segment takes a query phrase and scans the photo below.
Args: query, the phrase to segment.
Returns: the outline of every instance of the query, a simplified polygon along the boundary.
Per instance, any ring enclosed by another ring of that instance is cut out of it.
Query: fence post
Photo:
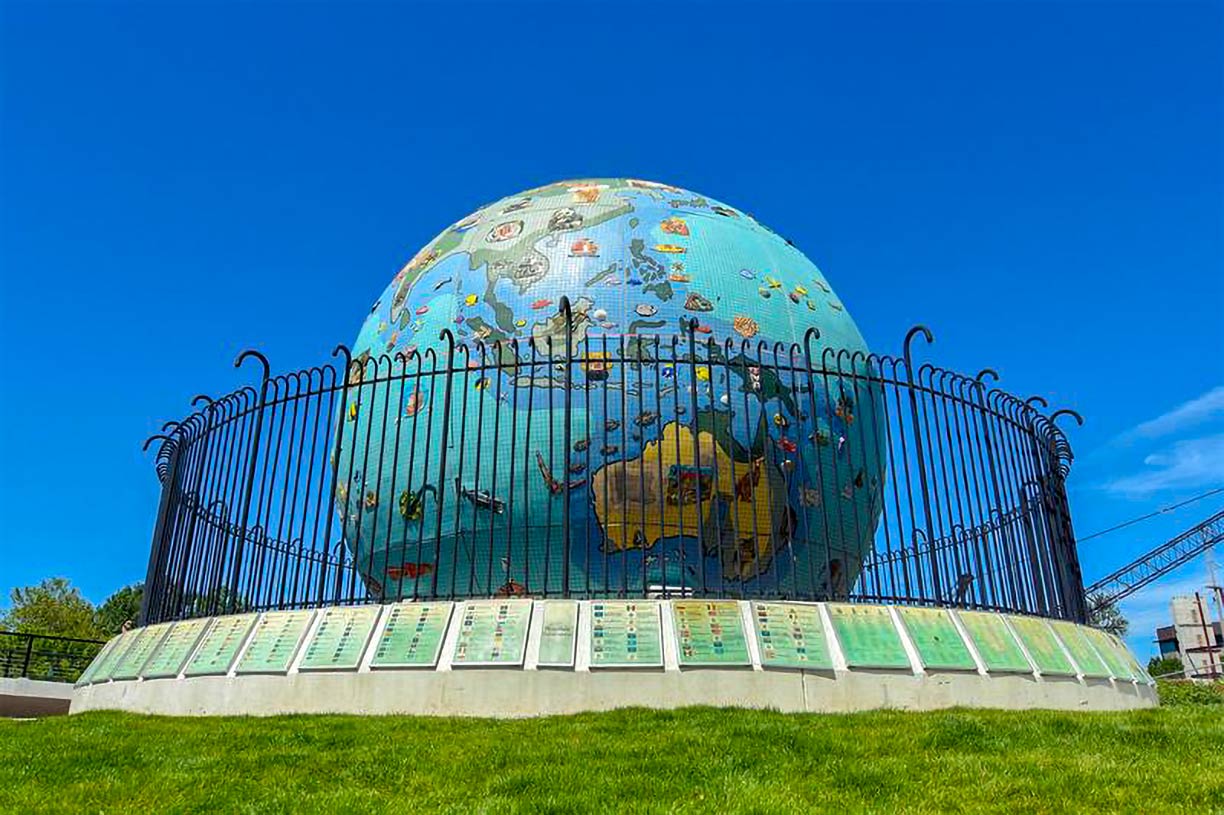
[[[1062,567],[1057,547],[1058,528],[1051,515],[1051,499],[1049,495],[1051,467],[1047,450],[1043,456],[1042,446],[1038,441],[1038,431],[1035,417],[1039,415],[1033,403],[1039,403],[1044,407],[1048,407],[1048,403],[1043,397],[1035,395],[1025,400],[1024,425],[1028,438],[1033,471],[1035,476],[1034,485],[1037,491],[1036,502],[1053,539],[1048,549],[1055,569],[1061,571]],[[1035,542],[1026,538],[1032,588],[1036,593],[1037,612],[1043,616],[1049,615],[1052,603],[1065,610],[1066,596],[1046,599],[1038,572],[1040,561]],[[1022,483],[1020,491],[1021,520],[1027,513],[1027,497]],[[1066,594],[1060,584],[1058,593]],[[1063,610],[1059,616],[1066,616]],[[1017,589],[1022,588],[1018,582]]]
[[[190,483],[194,489],[178,489],[175,494],[175,508],[180,501],[186,505],[188,512],[186,527],[182,537],[184,547],[179,571],[169,592],[164,592],[159,600],[162,613],[158,615],[158,621],[165,619],[164,609],[169,605],[176,617],[181,618],[185,613],[190,614],[184,607],[189,598],[187,588],[189,565],[197,542],[196,535],[202,507],[202,490],[206,473],[210,464],[209,456],[213,430],[214,402],[208,395],[200,394],[193,398],[191,406],[196,407],[203,401],[206,405],[204,415],[204,429],[192,439],[192,445],[200,445],[200,453],[193,472],[182,475],[183,480]],[[178,518],[176,513],[171,529],[177,527]],[[143,615],[140,620],[143,625],[149,619]],[[149,591],[146,581],[146,597]],[[180,481],[176,474],[175,484]]]
[[[809,326],[803,335],[804,377],[808,395],[809,414],[811,418],[813,431],[810,437],[815,445],[821,416],[816,404],[816,390],[815,371],[811,350],[811,341],[821,339],[821,333],[817,327]],[[831,568],[831,547],[828,543],[827,524],[824,545],[824,568],[820,580],[827,581],[828,590],[825,594],[832,595],[833,591]],[[811,456],[815,471],[814,485],[817,490],[823,490],[825,476],[818,446],[813,451]],[[809,559],[809,586],[813,600],[817,595],[817,582],[813,570],[816,564]],[[809,529],[809,541],[815,537],[817,530]],[[809,472],[806,476],[810,481],[812,476]],[[824,412],[829,412],[827,403]],[[822,354],[822,371],[824,367]],[[822,505],[821,512],[825,511]]]
[[[914,430],[915,450],[917,456],[927,541],[935,542],[936,538],[934,534],[927,471],[918,409],[911,350],[912,339],[921,332],[928,343],[933,343],[933,336],[929,329],[922,325],[916,325],[906,334],[903,345],[903,352],[906,369],[911,416]],[[942,603],[943,599],[937,555],[932,542],[929,552],[931,564],[933,587],[936,601]]]
[[[23,678],[28,678],[34,640],[34,634],[26,634],[27,638],[22,670],[19,676]]]
[[[444,513],[444,497],[447,491],[446,470],[453,392],[454,364],[456,342],[453,334],[448,327],[439,332],[439,338],[447,342],[446,379],[443,407],[442,429],[439,450],[438,483],[440,487],[437,494],[437,517],[435,527],[435,548],[440,550]],[[439,579],[440,559],[435,565],[432,587],[433,595],[437,597],[437,584]],[[456,483],[456,503],[460,501],[458,491],[462,484]],[[453,576],[450,593],[454,593]],[[431,393],[434,387],[431,381]],[[451,556],[457,558],[457,552]]]
[[[332,449],[329,455],[329,474],[327,492],[326,522],[323,531],[325,542],[321,561],[318,588],[318,605],[323,606],[327,590],[328,567],[332,556],[331,532],[336,514],[336,498],[339,470],[339,462],[343,447],[343,438],[348,402],[349,381],[352,374],[353,359],[347,346],[339,343],[332,351],[332,358],[343,356],[342,369],[339,376],[341,393]],[[336,552],[336,572],[333,599],[339,600],[342,591],[344,535],[344,520],[340,525],[340,542]]]
[[[174,439],[158,434],[146,439],[143,449],[147,450],[149,443],[156,438],[162,438],[165,444],[171,445],[169,465],[167,469],[167,478],[162,484],[150,555],[148,561],[137,624],[143,626],[149,621],[151,606],[154,596],[160,596],[162,567],[161,559],[164,555],[166,534],[171,525],[168,520],[171,514],[171,499],[175,492],[179,476],[180,446]]]
[[[1076,420],[1078,427],[1085,422],[1079,413],[1070,409],[1060,409],[1051,414],[1050,423],[1062,441],[1068,463],[1062,464],[1062,456],[1055,438],[1053,453],[1059,460],[1057,464],[1052,464],[1053,500],[1058,521],[1057,534],[1063,550],[1059,563],[1066,567],[1059,570],[1063,578],[1062,590],[1070,607],[1068,617],[1079,623],[1087,623],[1087,608],[1082,575],[1065,487],[1065,477],[1071,456],[1071,449],[1056,421],[1063,415],[1069,415]]]
[[[1058,530],[1050,517],[1048,493],[1050,485],[1047,456],[1042,456],[1042,447],[1037,440],[1037,423],[1034,419],[1038,410],[1032,406],[1033,401],[1040,401],[1044,407],[1048,403],[1040,396],[1031,396],[1023,402],[1027,409],[1024,413],[1024,429],[1028,434],[1028,440],[1033,458],[1033,470],[1036,475],[1037,505],[1045,516],[1045,523],[1054,537],[1058,536]],[[1039,572],[1040,554],[1031,536],[1026,536],[1029,567],[1029,581],[1037,601],[1037,613],[1048,617],[1051,601],[1058,603],[1058,598],[1046,598]],[[1028,513],[1028,498],[1024,492],[1024,485],[1020,486],[1021,521]],[[1051,542],[1050,555],[1054,562],[1054,568],[1059,569],[1055,543]]]
[[[694,468],[697,476],[694,481],[695,491],[695,510],[698,564],[702,596],[708,596],[708,588],[706,574],[706,549],[704,539],[704,524],[702,520],[702,496],[700,478],[700,469],[701,465],[699,435],[699,399],[697,385],[698,375],[696,328],[699,323],[695,317],[683,320],[689,352],[689,389],[691,417],[691,431],[693,438],[693,452]],[[679,518],[683,518],[682,511],[683,491],[680,491]],[[683,464],[682,458],[678,457],[677,464]],[[720,572],[720,592],[722,583]]]
[[[234,363],[236,369],[249,357],[253,357],[261,364],[262,372],[258,406],[256,410],[255,423],[245,479],[245,487],[241,512],[237,530],[237,546],[234,556],[226,600],[227,604],[234,604],[237,600],[237,591],[244,547],[259,450],[259,446],[270,375],[270,364],[265,356],[256,350],[248,349],[239,354]]]
[[[563,429],[563,446],[561,458],[563,491],[562,525],[563,529],[563,554],[562,597],[570,597],[570,560],[571,552],[570,529],[570,492],[569,453],[571,448],[572,371],[573,358],[572,349],[572,310],[569,298],[563,295],[560,299],[560,311],[565,323],[565,375]],[[623,362],[621,376],[625,375]]]

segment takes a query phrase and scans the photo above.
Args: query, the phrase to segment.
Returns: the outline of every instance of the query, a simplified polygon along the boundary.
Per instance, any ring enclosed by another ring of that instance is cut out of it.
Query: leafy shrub
[[[1151,676],[1156,677],[1178,673],[1183,670],[1183,665],[1179,658],[1173,657],[1153,657],[1148,664],[1148,672]]]
[[[1167,706],[1198,705],[1224,705],[1224,682],[1200,683],[1188,681],[1162,681],[1157,682],[1158,691],[1161,704]]]

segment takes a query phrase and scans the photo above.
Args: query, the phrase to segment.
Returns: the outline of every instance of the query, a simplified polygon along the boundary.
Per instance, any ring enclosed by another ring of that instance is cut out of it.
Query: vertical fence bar
[[[252,357],[261,363],[261,381],[258,405],[255,413],[253,434],[245,477],[242,504],[237,530],[237,546],[233,562],[234,565],[230,577],[228,602],[232,602],[238,595],[238,585],[241,571],[255,475],[259,453],[264,411],[270,375],[270,365],[266,357],[258,351],[248,349],[242,352],[235,361],[234,367],[240,367],[248,357]]]
[[[560,301],[560,310],[564,323],[564,403],[562,451],[560,465],[563,488],[562,531],[563,561],[561,597],[570,597],[570,578],[571,544],[570,538],[571,506],[569,463],[569,453],[572,442],[572,412],[573,317],[569,297],[561,296]]]
[[[26,634],[26,647],[24,652],[23,665],[20,675],[22,677],[29,677],[29,668],[32,656],[34,640],[36,638],[31,634]]]
[[[920,485],[926,537],[929,544],[933,544],[935,539],[926,461],[922,441],[922,433],[917,404],[917,388],[915,383],[911,347],[912,339],[921,332],[928,343],[934,342],[930,331],[924,326],[920,325],[910,329],[905,338],[903,347],[906,372],[909,386],[909,397],[914,428],[914,439]],[[942,591],[938,563],[933,549],[930,553],[934,598],[937,602],[942,600]]]

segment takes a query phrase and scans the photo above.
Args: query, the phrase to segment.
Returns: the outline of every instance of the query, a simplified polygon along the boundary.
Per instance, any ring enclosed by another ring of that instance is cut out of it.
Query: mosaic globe
[[[852,588],[880,519],[884,453],[882,409],[861,377],[868,364],[864,339],[820,270],[791,244],[740,209],[674,186],[632,179],[590,179],[553,183],[491,203],[449,226],[405,265],[377,299],[356,340],[333,458],[345,543],[369,591],[382,599],[513,595],[628,596],[720,594],[747,597],[838,596]]]

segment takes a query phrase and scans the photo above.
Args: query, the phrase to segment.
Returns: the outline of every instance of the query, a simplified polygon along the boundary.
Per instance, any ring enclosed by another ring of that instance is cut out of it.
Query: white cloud
[[[1143,422],[1123,435],[1123,439],[1145,438],[1150,439],[1171,435],[1218,416],[1224,416],[1224,385],[1218,386],[1195,398],[1185,402],[1171,410],[1153,419]]]
[[[1149,448],[1159,440],[1184,435],[1197,427],[1207,425],[1209,429],[1199,429],[1198,434],[1218,432],[1224,420],[1224,385],[1218,385],[1194,398],[1190,399],[1155,417],[1145,421],[1115,436],[1101,446],[1078,458],[1079,467],[1087,466],[1096,469],[1110,466],[1118,461],[1119,457],[1133,452],[1136,446]]]
[[[1175,441],[1167,449],[1147,455],[1143,462],[1147,469],[1108,481],[1103,486],[1107,491],[1131,497],[1140,497],[1164,490],[1187,489],[1224,484],[1224,433],[1201,438]]]

